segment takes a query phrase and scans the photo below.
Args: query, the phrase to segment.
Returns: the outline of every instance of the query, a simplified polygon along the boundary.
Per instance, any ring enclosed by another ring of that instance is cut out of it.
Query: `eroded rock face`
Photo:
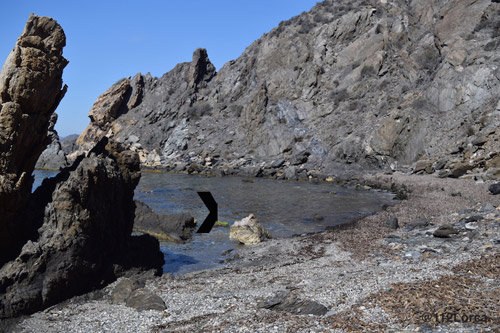
[[[458,163],[471,164],[467,173],[481,173],[484,177],[495,178],[500,174],[492,160],[498,157],[500,116],[499,19],[500,4],[489,0],[425,1],[404,2],[375,0],[360,2],[328,0],[318,4],[310,11],[282,23],[248,47],[239,58],[226,64],[215,74],[205,52],[196,50],[191,63],[180,64],[160,78],[144,76],[141,102],[106,125],[113,130],[113,138],[124,143],[131,134],[138,138],[136,145],[143,165],[175,168],[174,163],[197,164],[204,170],[240,170],[253,166],[262,166],[264,175],[282,175],[293,166],[298,170],[288,173],[293,178],[305,177],[308,172],[334,173],[346,166],[351,169],[396,169],[425,159],[437,165],[423,171],[454,170]],[[309,154],[307,159],[297,158],[305,152]],[[272,163],[285,159],[275,168]],[[82,141],[95,139],[81,137]]]
[[[134,190],[140,178],[138,154],[104,137],[85,154],[80,154],[70,167],[65,168],[55,177],[47,180],[32,194],[32,174],[36,161],[48,142],[47,133],[53,129],[56,119],[53,113],[65,91],[62,87],[62,70],[68,61],[61,57],[65,39],[62,29],[53,19],[32,15],[0,75],[1,108],[0,113],[0,219],[0,319],[33,313],[68,298],[100,287],[129,272],[153,270],[159,275],[164,261],[157,240],[147,235],[131,237],[135,208],[133,198]]]
[[[32,176],[36,161],[49,142],[48,133],[50,119],[68,87],[62,87],[62,72],[68,62],[61,54],[66,41],[62,28],[51,18],[31,15],[22,34],[6,61],[0,74],[0,240],[0,265],[12,258],[27,239],[30,227],[21,222],[14,222],[15,217],[28,201],[33,181]]]
[[[22,218],[41,225],[38,231],[38,238],[27,242],[16,259],[5,264],[0,270],[0,317],[10,317],[33,312],[57,303],[72,296],[84,293],[114,280],[129,268],[136,267],[147,269],[156,269],[159,275],[163,264],[163,257],[159,250],[159,244],[153,237],[143,236],[136,238],[131,236],[135,208],[133,198],[135,187],[140,179],[139,162],[137,154],[121,149],[118,145],[106,144],[107,139],[103,139],[87,156],[80,156],[71,167],[65,169],[54,178],[46,180],[34,193]]]

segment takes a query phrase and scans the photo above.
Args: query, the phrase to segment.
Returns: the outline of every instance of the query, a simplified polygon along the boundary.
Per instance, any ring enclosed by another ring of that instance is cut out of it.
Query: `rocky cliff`
[[[66,90],[62,85],[62,71],[67,62],[61,55],[66,40],[62,28],[51,18],[31,15],[24,31],[0,73],[0,186],[0,319],[32,313],[68,298],[102,286],[131,271],[153,270],[159,275],[164,261],[157,240],[147,235],[136,237],[131,236],[135,214],[134,190],[140,178],[138,155],[118,143],[110,142],[105,136],[85,154],[78,155],[70,167],[65,168],[55,177],[44,181],[35,192],[31,194],[35,163],[48,144],[56,119],[54,111]]]
[[[31,15],[23,32],[6,61],[0,73],[0,226],[0,266],[8,259],[12,258],[26,240],[26,227],[18,225],[24,221],[14,223],[14,218],[25,205],[29,198],[33,181],[32,174],[36,161],[49,142],[48,131],[51,117],[66,91],[67,87],[62,85],[62,72],[68,62],[61,54],[66,41],[62,28],[52,19]]]
[[[442,176],[457,177],[473,173],[485,178],[498,178],[500,174],[500,129],[500,75],[498,50],[500,45],[500,2],[487,0],[360,1],[356,2],[327,0],[318,4],[311,10],[282,23],[249,46],[239,58],[226,64],[216,73],[204,49],[195,50],[191,63],[182,63],[159,78],[141,74],[119,81],[100,97],[90,111],[91,123],[77,141],[84,151],[104,135],[129,144],[139,153],[143,165],[189,171],[214,170],[293,178],[303,178],[320,174],[336,174],[345,169],[395,169],[412,166],[415,172],[440,172]]]

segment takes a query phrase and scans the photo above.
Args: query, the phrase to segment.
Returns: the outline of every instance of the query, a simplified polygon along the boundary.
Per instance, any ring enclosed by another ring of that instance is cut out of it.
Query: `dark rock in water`
[[[68,88],[62,85],[62,72],[68,62],[61,54],[66,41],[63,30],[54,19],[31,15],[22,34],[7,59],[0,74],[0,218],[0,266],[17,255],[22,245],[32,236],[33,227],[22,221],[14,221],[15,216],[23,209],[29,199],[33,180],[31,176],[40,155],[50,142],[48,135],[51,117]]]
[[[189,239],[196,226],[194,219],[191,215],[184,213],[164,215],[156,214],[151,208],[141,201],[136,201],[135,219],[134,226],[134,230],[150,234],[161,240],[174,241],[181,241]]]
[[[439,228],[434,231],[433,235],[434,237],[443,238],[450,238],[451,236],[452,235],[457,234],[460,232],[459,231],[455,229],[452,225],[446,224],[445,225],[441,225]]]
[[[389,228],[394,229],[398,229],[399,227],[398,218],[394,216],[389,218],[385,221],[385,225]]]
[[[273,311],[286,312],[298,315],[308,315],[306,314],[321,315],[327,314],[328,310],[325,306],[319,303],[309,300],[301,300],[296,296],[286,292],[279,292],[273,296],[257,303],[258,307],[268,309]]]
[[[500,184],[498,181],[497,183],[491,184],[488,188],[490,192],[494,195],[500,194]]]
[[[37,161],[35,168],[40,169],[49,169],[58,170],[67,166],[68,164],[65,153],[62,148],[57,132],[54,128],[55,124],[57,120],[57,114],[53,113],[49,124],[48,135],[50,139],[50,143],[40,156]]]

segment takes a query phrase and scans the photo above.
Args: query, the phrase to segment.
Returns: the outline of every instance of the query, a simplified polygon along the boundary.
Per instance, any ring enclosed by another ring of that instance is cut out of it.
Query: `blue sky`
[[[227,62],[238,57],[248,45],[283,21],[312,8],[318,0],[201,0],[183,1],[179,0],[107,1],[43,1],[20,0],[3,3],[0,12],[0,62],[4,62],[22,31],[30,13],[55,18],[64,29],[67,39],[64,55],[70,62],[64,72],[64,82],[70,87],[57,111],[59,118],[56,128],[61,136],[81,132],[89,123],[87,115],[96,98],[120,78],[132,76],[139,72],[160,76],[180,62],[190,61],[194,50],[199,47],[207,48],[209,57],[218,70]]]

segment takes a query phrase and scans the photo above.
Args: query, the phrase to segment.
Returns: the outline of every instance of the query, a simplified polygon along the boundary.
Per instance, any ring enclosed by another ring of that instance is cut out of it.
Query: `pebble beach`
[[[112,300],[113,291],[120,280],[99,291],[77,297],[27,317],[5,321],[0,328],[10,332],[156,332],[218,331],[225,332],[345,332],[354,331],[463,332],[498,331],[500,327],[500,197],[488,193],[488,182],[396,173],[363,176],[362,181],[373,186],[404,186],[409,198],[355,223],[321,232],[268,241],[241,249],[237,255],[228,254],[227,267],[176,275],[166,274],[158,278],[142,276],[146,287],[163,300],[167,309],[140,311]]]

